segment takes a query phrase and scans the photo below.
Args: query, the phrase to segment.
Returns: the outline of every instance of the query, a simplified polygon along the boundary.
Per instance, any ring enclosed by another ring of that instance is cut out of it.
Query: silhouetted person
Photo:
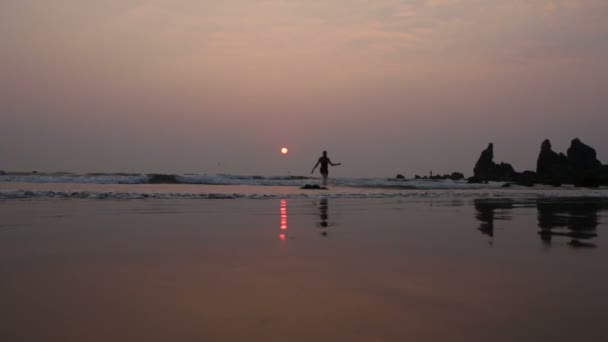
[[[327,151],[323,151],[323,156],[319,158],[317,162],[313,168],[310,174],[314,173],[315,170],[320,163],[320,170],[321,174],[323,177],[323,185],[327,185],[328,171],[328,165],[337,166],[341,165],[341,163],[332,163],[330,159],[327,156]]]

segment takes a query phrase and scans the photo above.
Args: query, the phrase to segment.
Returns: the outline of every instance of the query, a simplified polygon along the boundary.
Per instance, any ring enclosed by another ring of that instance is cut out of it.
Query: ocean
[[[513,198],[542,197],[608,197],[608,188],[576,188],[566,185],[561,187],[541,186],[528,187],[512,185],[505,189],[505,182],[491,182],[487,184],[470,184],[465,180],[409,179],[381,178],[329,178],[329,190],[311,190],[301,189],[305,184],[321,184],[320,178],[301,176],[258,176],[219,174],[172,174],[168,175],[152,174],[99,173],[91,174],[57,173],[10,173],[0,175],[0,199],[25,198],[78,198],[101,199],[206,199],[254,198],[306,198],[311,197],[354,198],[443,197],[509,197]]]
[[[220,175],[32,174],[0,174],[0,303],[0,341],[349,341],[606,341],[605,317],[608,282],[608,188],[503,187],[503,183],[477,184],[447,180],[403,180],[372,178],[330,178],[329,190],[303,190],[301,185],[321,183],[317,178]]]

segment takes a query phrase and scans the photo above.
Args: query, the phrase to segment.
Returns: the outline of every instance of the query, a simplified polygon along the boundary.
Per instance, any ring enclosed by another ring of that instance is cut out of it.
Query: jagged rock
[[[577,138],[572,141],[570,146],[567,151],[567,156],[562,153],[557,153],[552,151],[550,141],[546,140],[542,143],[540,152],[537,163],[538,182],[558,186],[564,183],[577,186],[594,187],[601,185],[608,185],[608,166],[602,164],[597,158],[595,150],[582,142]]]
[[[405,179],[405,176],[401,174],[397,174],[395,178],[398,179]]]
[[[307,184],[299,188],[301,189],[305,189],[320,190],[327,190],[327,188],[322,186],[320,186],[316,184]]]
[[[603,176],[603,167],[600,161],[597,159],[595,150],[591,147],[583,143],[577,138],[571,141],[571,145],[567,151],[568,164],[572,182],[575,186],[596,187],[601,185]]]
[[[513,181],[516,177],[516,172],[510,164],[506,163],[502,163],[498,164],[493,161],[493,145],[491,142],[486,149],[481,154],[474,168],[474,177],[487,181]]]
[[[467,183],[472,184],[476,184],[487,183],[487,181],[485,181],[478,177],[472,176],[467,179]]]
[[[603,165],[597,158],[595,150],[591,147],[581,142],[577,137],[571,143],[566,155],[562,153],[553,152],[550,140],[543,141],[537,161],[537,168],[536,173],[532,171],[516,172],[510,164],[506,163],[496,164],[493,159],[493,147],[492,143],[482,152],[474,168],[474,176],[468,179],[468,183],[481,183],[489,181],[497,181],[512,182],[519,185],[532,186],[536,183],[549,184],[557,187],[563,184],[572,184],[576,186],[595,187],[602,185],[608,185],[608,165]]]
[[[549,140],[545,140],[541,145],[541,149],[537,161],[537,177],[539,182],[545,184],[549,184],[557,186],[569,181],[570,177],[569,172],[569,166],[568,158],[562,153],[557,153],[553,151]]]
[[[572,169],[575,170],[579,169],[582,170],[588,170],[598,168],[602,166],[601,162],[597,159],[596,155],[596,151],[591,147],[581,142],[577,137],[576,139],[572,140],[571,145],[567,151],[567,155],[568,161]]]
[[[454,173],[441,175],[442,174],[436,174],[428,177],[426,176],[422,177],[422,179],[441,180],[445,180],[449,179],[454,180],[460,180],[464,179],[464,175],[462,173],[458,172],[452,172]],[[416,175],[417,179],[421,178],[419,177],[421,176]]]
[[[464,178],[464,174],[459,172],[454,172],[450,175],[450,179],[453,180],[463,180]]]
[[[474,168],[474,177],[487,178],[490,174],[492,169],[495,165],[493,158],[493,145],[491,142],[486,149],[482,151],[480,156]]]
[[[532,171],[527,170],[521,173],[517,173],[516,177],[516,181],[517,185],[532,187],[537,181],[537,173]]]
[[[601,185],[608,185],[608,165],[602,165],[602,167],[600,169],[600,181]]]
[[[178,184],[181,183],[177,180],[176,175],[158,174],[149,174],[148,177],[148,182],[151,184]]]

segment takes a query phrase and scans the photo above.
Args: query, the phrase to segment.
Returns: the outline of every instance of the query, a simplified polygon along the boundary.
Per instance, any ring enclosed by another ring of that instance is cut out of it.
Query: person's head
[[[327,151],[323,151],[323,156],[326,157],[327,155]]]

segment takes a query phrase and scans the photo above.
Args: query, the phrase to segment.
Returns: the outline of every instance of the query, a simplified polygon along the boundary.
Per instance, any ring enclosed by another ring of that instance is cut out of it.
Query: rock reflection
[[[569,246],[578,247],[595,247],[595,244],[583,241],[595,238],[597,235],[596,231],[599,224],[599,217],[598,213],[602,210],[608,209],[606,203],[600,200],[554,200],[546,199],[537,201],[538,219],[538,224],[541,229],[539,233],[541,240],[547,245],[551,245],[554,237],[561,237],[570,238]]]
[[[513,201],[509,199],[499,200],[474,199],[474,204],[476,211],[476,217],[481,223],[478,229],[485,235],[492,237],[494,236],[494,220],[511,220],[511,216],[508,211],[513,209]]]
[[[480,223],[478,229],[483,234],[493,238],[495,233],[494,220],[512,220],[511,211],[517,207],[527,207],[531,205],[537,209],[537,223],[540,230],[538,234],[545,245],[549,246],[553,243],[555,238],[565,238],[571,240],[567,243],[573,247],[597,247],[594,243],[588,241],[597,237],[597,228],[600,223],[600,212],[608,209],[608,201],[603,199],[570,199],[566,198],[550,199],[540,199],[515,201],[510,199],[495,200],[479,199],[474,199],[475,216]]]

